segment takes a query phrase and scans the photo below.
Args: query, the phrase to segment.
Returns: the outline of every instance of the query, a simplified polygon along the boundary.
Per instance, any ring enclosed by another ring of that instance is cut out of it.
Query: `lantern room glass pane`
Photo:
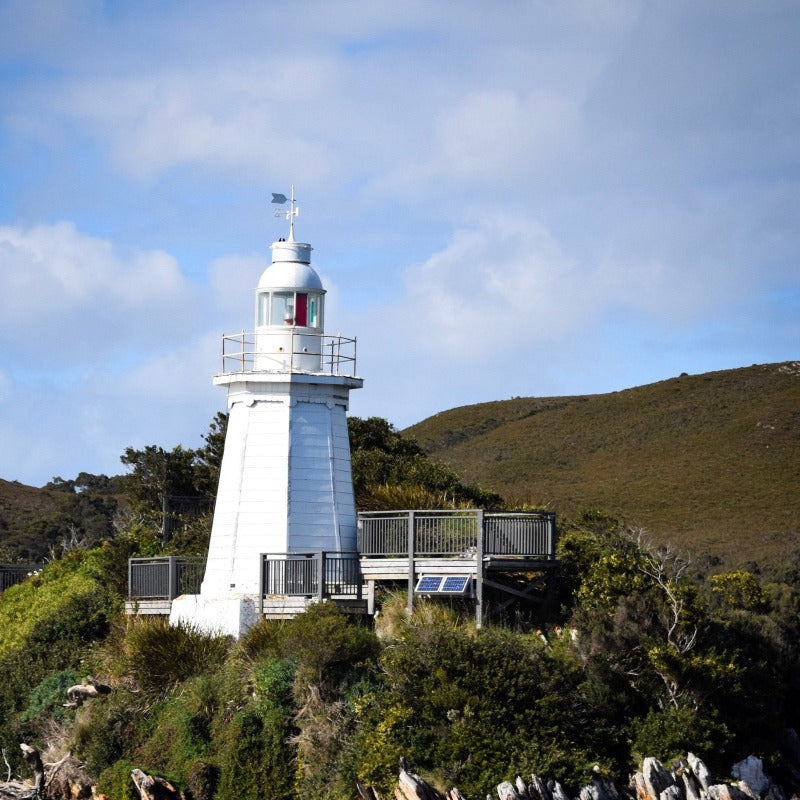
[[[269,292],[263,292],[258,294],[257,315],[257,325],[262,326],[269,324]]]
[[[308,317],[307,326],[319,329],[322,329],[322,296],[317,294],[309,294],[308,298]]]
[[[279,325],[283,324],[290,325],[294,325],[294,293],[284,292],[274,292],[272,296],[270,325]]]

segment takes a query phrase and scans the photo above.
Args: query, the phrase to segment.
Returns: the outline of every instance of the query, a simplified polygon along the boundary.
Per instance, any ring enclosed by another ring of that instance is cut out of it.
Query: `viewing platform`
[[[501,611],[515,601],[541,602],[549,591],[556,562],[556,518],[553,512],[486,512],[479,510],[407,510],[358,513],[357,552],[261,553],[259,611],[266,618],[289,618],[301,612],[309,603],[330,599],[352,613],[375,614],[378,592],[406,587],[410,611],[417,596],[461,596],[475,603],[476,622],[482,623],[490,593],[493,608]],[[136,558],[129,561],[129,594],[125,612],[131,614],[167,614],[175,596],[199,593],[204,566],[203,559],[170,556],[158,558]]]

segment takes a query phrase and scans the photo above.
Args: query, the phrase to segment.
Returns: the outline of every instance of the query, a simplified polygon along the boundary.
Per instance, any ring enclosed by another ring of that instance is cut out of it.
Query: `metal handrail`
[[[294,368],[294,361],[307,355],[306,344],[309,339],[318,339],[321,363],[321,374],[349,377],[356,377],[356,339],[338,335],[302,332],[289,329],[268,332],[275,335],[290,336],[292,345],[284,355],[290,358],[289,372],[304,373],[308,371]],[[261,371],[256,366],[256,360],[268,360],[271,354],[257,351],[256,346],[257,334],[250,332],[222,336],[222,375]],[[286,371],[286,366],[276,361],[276,371]]]
[[[182,594],[198,594],[205,569],[206,560],[201,557],[187,557],[165,556],[148,558],[130,558],[128,564],[128,599],[171,600]]]
[[[478,509],[466,510],[410,510],[358,512],[358,549],[361,556],[380,557],[407,557],[410,551],[414,556],[474,556],[480,548],[484,556],[526,556],[551,560],[555,558],[556,536],[556,515],[552,512],[483,512]]]
[[[361,598],[363,581],[361,575],[359,556],[358,552],[339,552],[317,551],[300,553],[262,554],[262,596],[290,596],[315,597],[321,600],[332,596]]]

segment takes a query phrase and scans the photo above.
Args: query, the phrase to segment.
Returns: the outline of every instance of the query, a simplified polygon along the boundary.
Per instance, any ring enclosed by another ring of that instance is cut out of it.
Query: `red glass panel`
[[[294,325],[303,327],[307,326],[307,294],[303,294],[297,293],[295,300],[295,316]]]

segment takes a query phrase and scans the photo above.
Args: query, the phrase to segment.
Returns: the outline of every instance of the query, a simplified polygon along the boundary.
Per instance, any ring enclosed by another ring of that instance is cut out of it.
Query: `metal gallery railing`
[[[360,599],[362,592],[362,580],[358,552],[338,552],[318,551],[314,552],[283,554],[262,554],[262,596],[291,596],[314,597],[321,600],[332,597],[351,597]]]
[[[257,371],[262,368],[261,363],[269,364],[271,357],[281,356],[275,363],[282,367],[288,358],[288,371],[306,372],[303,366],[309,356],[309,351],[319,356],[320,372],[329,375],[353,377],[356,375],[356,339],[343,336],[294,331],[290,329],[286,331],[270,332],[266,334],[244,333],[222,336],[222,373],[227,374]],[[279,338],[289,338],[290,343],[286,351],[277,354],[259,350],[256,343],[260,335],[262,341],[269,341],[268,337]]]
[[[15,563],[9,564],[0,564],[0,592],[1,592],[23,581],[37,572],[42,569],[42,565]]]
[[[171,600],[182,594],[198,594],[205,570],[205,559],[201,557],[164,556],[148,558],[130,558],[128,564],[128,599]]]
[[[486,556],[523,556],[545,560],[555,560],[556,520],[554,512],[485,512],[479,509],[462,510],[414,510],[358,512],[358,551],[362,557],[407,557],[411,552],[414,556],[473,557],[479,552]]]

